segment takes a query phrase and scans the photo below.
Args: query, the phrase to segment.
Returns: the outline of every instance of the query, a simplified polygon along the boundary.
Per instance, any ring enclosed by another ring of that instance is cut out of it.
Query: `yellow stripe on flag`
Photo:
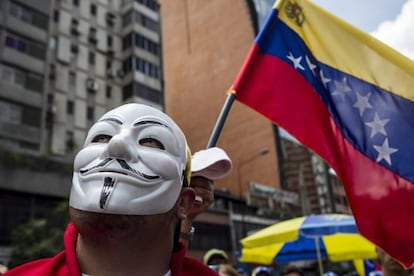
[[[376,39],[372,36],[365,33],[310,2],[306,0],[278,0],[273,7],[279,10],[279,18],[283,21],[300,36],[314,55],[319,61],[391,92],[414,101],[414,62]],[[293,3],[297,8],[297,16],[303,20],[303,24],[298,24],[296,19],[289,16],[287,10]]]

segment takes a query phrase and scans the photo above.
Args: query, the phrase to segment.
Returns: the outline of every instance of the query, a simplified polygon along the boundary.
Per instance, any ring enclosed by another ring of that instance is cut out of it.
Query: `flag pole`
[[[208,148],[214,147],[216,144],[219,136],[222,130],[224,124],[227,118],[229,112],[235,99],[235,93],[231,92],[232,93],[229,93],[224,104],[217,120],[214,128],[208,142],[207,147]]]

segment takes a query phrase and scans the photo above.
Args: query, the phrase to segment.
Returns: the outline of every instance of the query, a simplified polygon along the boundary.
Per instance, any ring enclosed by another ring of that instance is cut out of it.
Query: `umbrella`
[[[241,262],[250,262],[264,264],[270,264],[274,262],[284,263],[299,260],[317,260],[322,274],[322,264],[321,260],[327,258],[332,261],[339,261],[366,258],[375,258],[375,246],[359,234],[354,218],[350,215],[334,214],[324,214],[322,215],[311,215],[280,222],[265,228],[241,240],[242,246]]]

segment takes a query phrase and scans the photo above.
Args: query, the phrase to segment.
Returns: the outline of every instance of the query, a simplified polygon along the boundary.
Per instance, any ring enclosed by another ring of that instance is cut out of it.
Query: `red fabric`
[[[80,276],[81,274],[77,261],[76,252],[75,250],[77,237],[78,233],[73,224],[69,224],[65,232],[64,238],[65,250],[59,253],[55,256],[51,258],[41,259],[27,263],[10,270],[2,275],[9,276]],[[171,272],[172,276],[181,276],[198,275],[202,276],[217,275],[214,271],[199,261],[185,256],[186,252],[186,248],[183,244],[181,250],[173,254],[171,260]]]
[[[410,223],[414,206],[413,191],[414,187],[410,182],[370,159],[354,148],[345,138],[341,130],[331,117],[327,107],[311,85],[290,65],[276,57],[259,54],[257,46],[253,46],[245,63],[235,82],[233,89],[236,93],[236,99],[254,109],[286,130],[306,146],[312,149],[329,163],[342,181],[359,230],[363,235],[383,248],[390,254],[409,266],[414,255],[414,239],[407,239],[414,231],[414,224]]]

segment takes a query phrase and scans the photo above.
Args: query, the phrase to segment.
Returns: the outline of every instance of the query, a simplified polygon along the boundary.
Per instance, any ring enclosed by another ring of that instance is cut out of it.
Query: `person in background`
[[[1,263],[0,264],[0,275],[1,275],[8,271],[8,267],[5,265]]]
[[[265,266],[259,266],[255,268],[254,268],[251,275],[254,276],[271,276],[272,274],[272,269]]]
[[[382,273],[383,276],[407,276],[409,275],[409,271],[404,268],[401,264],[382,249],[378,246],[377,245],[376,250],[378,261],[381,267]]]
[[[229,259],[225,251],[215,248],[209,250],[204,254],[203,259],[204,264],[208,265],[209,266],[216,266],[220,264],[226,264],[230,263],[229,260]]]
[[[218,271],[219,276],[240,276],[240,275],[236,269],[230,264],[219,264],[217,273]]]
[[[195,152],[192,158],[191,165],[191,175],[190,186],[195,190],[196,196],[195,202],[189,211],[186,219],[182,222],[181,235],[181,241],[187,245],[189,240],[191,240],[195,232],[195,229],[192,225],[195,218],[209,208],[214,201],[214,191],[213,182],[224,177],[230,173],[232,169],[232,162],[224,150],[217,147],[213,147]]]
[[[280,275],[283,276],[304,276],[304,272],[299,268],[297,266],[291,265],[287,265],[282,271]]]
[[[167,276],[218,275],[199,261],[185,256],[186,248],[179,240],[181,223],[186,217],[195,199],[195,191],[188,187],[191,170],[191,156],[184,134],[172,119],[159,110],[142,104],[127,104],[107,112],[90,128],[82,148],[74,159],[74,172],[69,201],[71,222],[66,229],[64,236],[65,249],[54,257],[30,262],[10,270],[4,275],[13,276],[37,275],[42,276],[72,276],[91,275],[98,276],[162,275]]]

